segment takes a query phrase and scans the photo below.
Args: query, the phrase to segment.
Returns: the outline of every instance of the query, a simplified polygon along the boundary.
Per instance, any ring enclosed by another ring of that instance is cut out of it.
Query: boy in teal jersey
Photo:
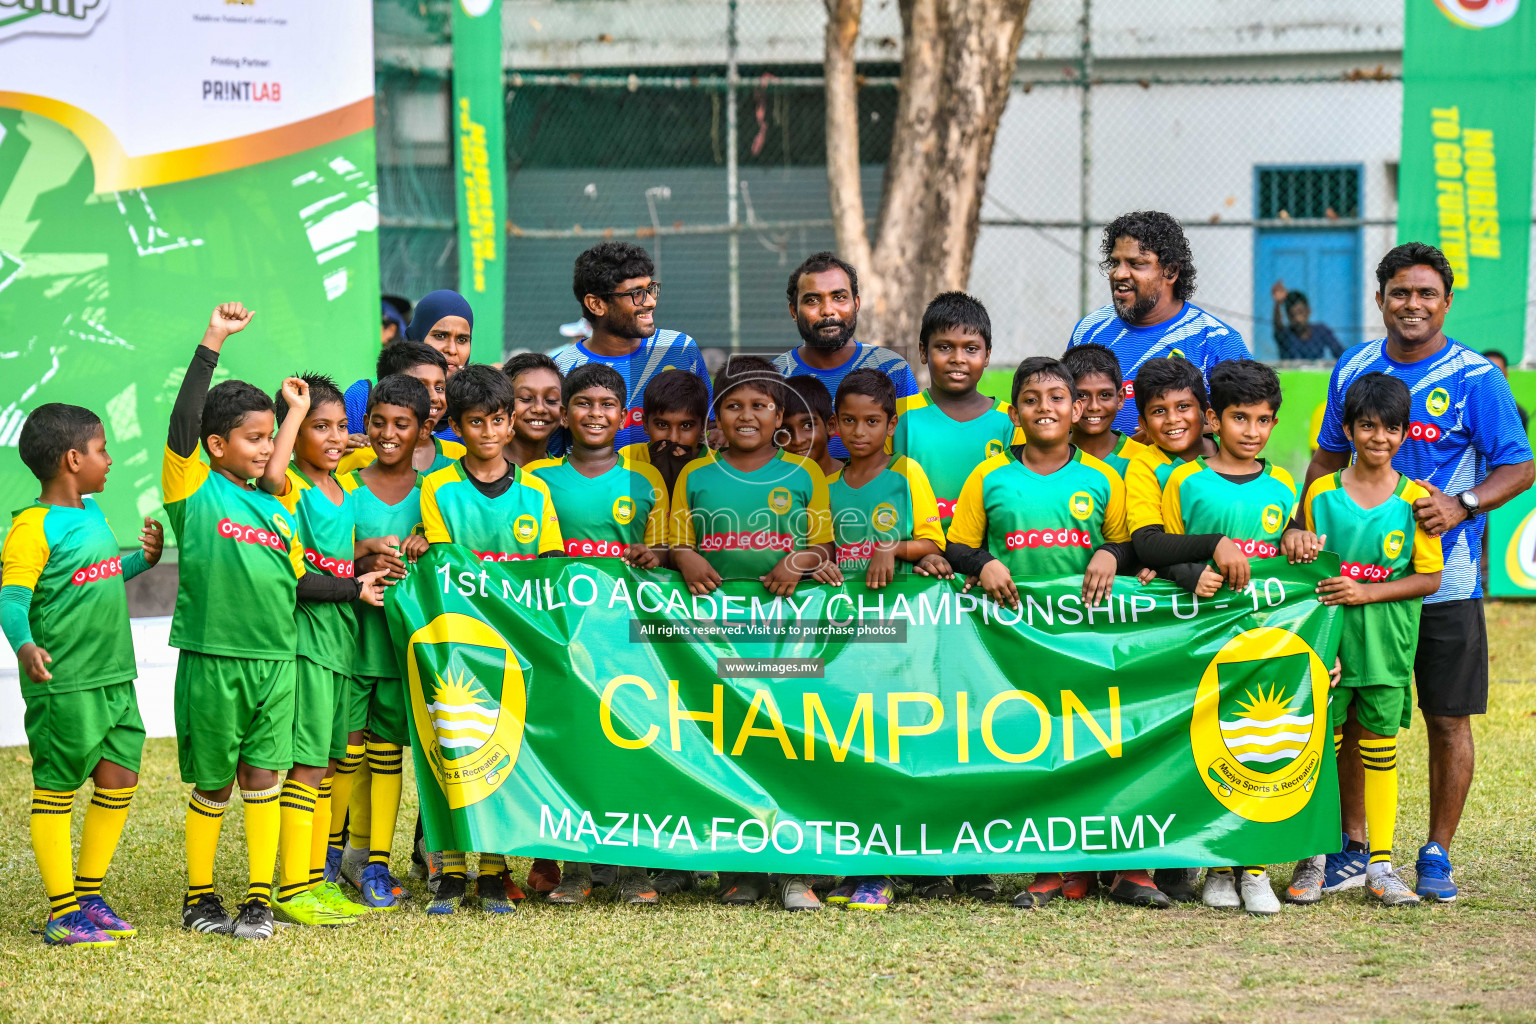
[[[449,365],[442,353],[424,342],[400,340],[388,345],[382,350],[376,365],[378,382],[395,375],[404,375],[417,379],[428,389],[429,407],[424,429],[412,455],[412,467],[423,473],[435,472],[462,457],[465,448],[456,440],[436,437],[433,432],[443,419],[446,406],[446,383]],[[338,478],[371,464],[378,455],[368,443],[365,408],[360,432],[348,437],[348,450],[336,468]]]
[[[1212,553],[1234,547],[1244,560],[1279,556],[1282,538],[1296,508],[1296,487],[1288,472],[1260,457],[1277,419],[1282,397],[1278,378],[1270,366],[1251,360],[1228,360],[1217,365],[1210,373],[1210,405],[1205,418],[1220,442],[1218,453],[1208,458],[1200,456],[1173,469],[1162,491],[1162,525],[1169,535],[1199,536]],[[1249,865],[1242,868],[1218,867],[1209,870],[1201,897],[1207,906],[1221,908],[1241,907],[1252,914],[1273,914],[1281,909],[1263,865]],[[1244,588],[1249,580],[1227,577],[1234,589]]]
[[[972,471],[986,459],[1005,452],[1011,445],[1023,444],[1023,437],[1012,417],[1009,403],[978,393],[978,384],[989,363],[992,348],[990,318],[982,303],[961,292],[946,292],[934,298],[926,308],[920,329],[919,356],[930,369],[931,387],[910,399],[897,421],[891,444],[892,452],[910,457],[925,469],[936,497],[943,528],[948,529],[960,491]]]
[[[575,367],[563,383],[563,426],[568,440],[566,456],[531,463],[525,471],[547,485],[564,540],[564,554],[578,559],[617,558],[636,568],[655,568],[663,563],[664,553],[653,549],[666,543],[667,499],[659,474],[646,462],[633,462],[614,449],[614,442],[626,414],[627,398],[623,376],[609,365],[595,361]],[[585,903],[593,887],[593,864],[567,861],[559,882],[546,898],[553,904]],[[619,900],[632,905],[653,905],[660,900],[647,868],[628,866],[615,869]]]
[[[361,588],[358,581],[307,571],[296,518],[273,496],[252,485],[275,457],[282,467],[288,456],[273,449],[274,407],[269,397],[249,384],[234,379],[209,388],[223,343],[250,323],[253,313],[234,301],[216,307],[173,405],[162,474],[164,505],[179,544],[179,584],[169,643],[180,650],[175,689],[175,714],[181,775],[193,788],[187,812],[188,888],[183,910],[184,928],[259,940],[272,936],[271,883],[277,856],[280,815],[278,773],[292,767],[295,661],[298,633],[297,600],[346,602],[362,597],[378,602],[380,587]],[[244,803],[250,881],[245,901],[232,919],[213,889],[213,867],[222,818],[236,780]],[[302,381],[288,381],[295,397],[307,388]],[[240,616],[228,614],[231,600],[239,601]],[[208,456],[206,465],[196,457],[199,442]]]
[[[786,399],[788,403],[780,438],[787,434],[788,442],[780,445],[785,451],[804,457],[817,465],[828,478],[843,468],[843,464],[829,453],[829,440],[837,432],[832,400],[825,384],[817,377],[808,374],[786,378]]]
[[[358,888],[365,905],[383,910],[398,908],[407,896],[388,868],[402,790],[403,747],[409,740],[409,718],[397,658],[382,609],[359,605],[353,669],[348,700],[347,746],[364,748],[368,772],[358,774],[347,809],[347,850],[340,852],[340,874]],[[383,548],[358,557],[358,569],[384,569],[392,581],[404,578],[411,563],[427,551],[420,511],[420,477],[410,458],[430,418],[430,393],[418,379],[402,374],[382,378],[369,394],[365,417],[366,436],[377,460],[338,479],[353,508],[359,547]]]
[[[1082,450],[1106,463],[1124,478],[1133,457],[1145,447],[1128,435],[1114,431],[1113,424],[1126,402],[1118,358],[1107,347],[1094,343],[1085,343],[1069,349],[1061,359],[1074,377],[1075,385],[1084,403],[1083,415],[1073,427],[1073,443]]]
[[[107,520],[90,495],[103,491],[111,464],[101,421],[92,411],[76,406],[49,402],[30,411],[17,442],[20,458],[42,485],[36,502],[15,513],[3,549],[3,585],[0,589],[0,625],[17,656],[33,780],[30,817],[32,845],[50,907],[42,934],[47,945],[108,946],[137,932],[101,898],[102,883],[119,841],[137,783],[145,731],[138,709],[134,681],[137,671],[124,582],[159,562],[164,535],[158,522],[145,518],[138,550],[123,558]],[[74,796],[89,776],[95,787],[83,826],[78,869],[72,873],[71,824]]]
[[[483,364],[470,364],[451,378],[447,391],[449,423],[467,447],[462,460],[427,477],[422,485],[421,506],[424,534],[429,544],[462,544],[483,561],[521,560],[564,551],[561,531],[547,487],[505,455],[511,443],[514,383],[507,374]],[[435,895],[427,910],[428,914],[452,914],[458,910],[466,893],[466,863],[463,851],[441,851],[441,876],[436,880]],[[501,854],[481,854],[476,892],[485,911],[500,914],[515,908],[506,898],[506,860]]]
[[[1421,899],[1394,873],[1391,862],[1398,791],[1396,762],[1397,734],[1411,723],[1410,689],[1423,598],[1438,590],[1444,563],[1440,538],[1427,534],[1415,519],[1413,503],[1428,491],[1393,468],[1392,461],[1408,432],[1413,402],[1407,385],[1398,377],[1375,371],[1358,377],[1345,392],[1343,425],[1357,456],[1352,466],[1314,481],[1301,506],[1309,545],[1301,560],[1311,560],[1322,539],[1341,557],[1341,575],[1323,581],[1317,588],[1320,602],[1342,606],[1341,675],[1330,706],[1336,753],[1351,739],[1360,759],[1339,757],[1346,851],[1370,849],[1364,884],[1375,898],[1387,906],[1416,905]],[[1325,857],[1320,855],[1297,864],[1286,899],[1303,905],[1322,899]]]
[[[826,482],[819,468],[807,459],[778,449],[772,438],[782,428],[787,396],[783,379],[769,361],[751,355],[731,358],[714,380],[714,416],[726,446],[719,452],[709,451],[683,468],[673,492],[669,535],[674,563],[691,593],[702,596],[718,588],[723,579],[757,579],[774,595],[789,596],[806,575],[826,583],[836,580]],[[736,906],[751,905],[770,892],[770,876],[758,872],[721,875],[719,902]],[[782,901],[787,910],[818,910],[821,905],[806,876],[794,875],[781,878]]]
[[[311,925],[348,924],[366,909],[348,900],[336,885],[337,871],[328,862],[327,835],[338,845],[353,780],[363,749],[347,744],[348,696],[357,621],[350,603],[299,601],[295,667],[293,765],[281,795],[280,876],[275,908],[293,923]],[[312,374],[290,379],[274,400],[279,428],[273,457],[267,464],[260,486],[274,495],[297,520],[308,573],[349,581],[356,575],[354,557],[376,548],[356,545],[353,506],[333,475],[347,441],[345,406],[340,391],[329,377]],[[382,573],[360,577],[362,585],[371,585]]]
[[[1020,604],[1015,575],[1083,575],[1082,600],[1091,607],[1108,599],[1116,575],[1133,573],[1137,565],[1126,524],[1125,485],[1115,470],[1071,444],[1071,430],[1083,411],[1070,370],[1054,358],[1030,357],[1016,369],[1012,389],[1012,416],[1027,442],[982,463],[964,483],[949,531],[947,555],[954,568],[976,578],[991,599],[1014,608]],[[1169,903],[1144,870],[1117,872],[1111,885],[1110,898],[1135,905],[1161,907]],[[1078,899],[1087,894],[1086,884],[1069,892],[1063,874],[1042,872],[1013,902],[1017,908],[1038,908],[1060,895]]]
[[[552,358],[542,353],[520,353],[505,362],[503,370],[512,387],[513,401],[509,411],[510,432],[505,452],[506,459],[517,467],[525,468],[532,463],[547,458],[551,440],[560,440],[562,409],[563,377]]]

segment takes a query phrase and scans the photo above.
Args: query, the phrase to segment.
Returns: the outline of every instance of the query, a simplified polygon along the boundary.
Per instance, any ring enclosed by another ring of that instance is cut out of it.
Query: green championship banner
[[[1404,88],[1398,222],[1398,240],[1430,242],[1443,250],[1455,273],[1455,300],[1445,331],[1477,349],[1498,347],[1516,364],[1523,358],[1531,219],[1533,150],[1536,140],[1536,5],[1518,0],[1407,0],[1404,51]]]
[[[284,376],[301,370],[333,374],[345,384],[371,369],[380,343],[371,6],[368,0],[263,0],[259,3],[0,2],[0,367],[0,485],[14,509],[36,495],[37,484],[15,453],[22,426],[36,406],[56,401],[86,406],[102,418],[114,467],[101,503],[124,546],[135,546],[143,515],[161,515],[160,465],[171,407],[188,361],[216,303],[238,299],[256,312],[250,329],[225,347],[216,380],[240,377],[273,394]]]
[[[673,573],[633,571],[617,560],[482,563],[467,549],[435,545],[385,602],[407,689],[422,817],[431,847],[659,867],[845,874],[915,874],[1278,863],[1337,847],[1339,806],[1328,714],[1329,674],[1337,651],[1337,613],[1315,600],[1315,584],[1340,569],[1335,555],[1303,567],[1277,559],[1255,562],[1251,589],[1201,600],[1168,584],[1121,579],[1102,605],[1084,606],[1080,578],[1021,580],[1019,609],[1001,607],[955,582],[906,575],[886,588],[802,586],[791,598],[775,598],[756,582],[728,582],[712,595],[692,596]]]
[[[452,0],[453,120],[457,169],[455,191],[458,227],[459,289],[476,313],[472,358],[480,362],[499,362],[502,358],[505,309],[505,270],[502,232],[507,216],[505,146],[505,91],[503,81],[501,0]]]

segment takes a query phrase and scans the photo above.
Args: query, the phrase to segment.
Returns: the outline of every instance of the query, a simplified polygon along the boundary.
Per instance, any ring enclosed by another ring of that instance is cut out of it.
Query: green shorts
[[[354,732],[365,730],[382,740],[404,746],[409,742],[408,716],[404,698],[405,688],[400,679],[363,676],[353,676],[350,685],[350,712],[349,731]]]
[[[35,787],[62,792],[76,790],[89,778],[100,761],[106,760],[138,773],[146,733],[137,704],[135,683],[131,680],[88,689],[26,698],[24,724],[33,763],[32,772]]]
[[[293,730],[293,760],[295,764],[319,767],[327,765],[330,759],[345,758],[347,749],[349,678],[300,654],[296,660],[295,696]]]
[[[180,654],[175,682],[174,705],[181,779],[204,791],[217,791],[234,781],[239,761],[260,769],[285,770],[293,766],[294,662],[227,657],[182,650]]]
[[[1356,687],[1341,684],[1333,690],[1330,705],[1330,718],[1335,731],[1343,728],[1350,705],[1354,706],[1356,719],[1362,728],[1382,736],[1395,736],[1399,730],[1410,728],[1413,704],[1410,687],[1395,685],[1375,685]]]

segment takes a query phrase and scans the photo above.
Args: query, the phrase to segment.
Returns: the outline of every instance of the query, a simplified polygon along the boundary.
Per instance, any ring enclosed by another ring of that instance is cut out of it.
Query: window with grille
[[[1356,218],[1360,216],[1360,169],[1352,167],[1312,167],[1258,169],[1258,193],[1257,214],[1260,219],[1275,219],[1285,217],[1293,219]]]

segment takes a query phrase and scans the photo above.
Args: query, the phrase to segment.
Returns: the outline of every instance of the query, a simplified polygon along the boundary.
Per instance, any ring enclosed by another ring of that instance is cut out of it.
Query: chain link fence
[[[1277,359],[1274,288],[1300,292],[1345,346],[1371,334],[1379,323],[1369,298],[1376,258],[1394,243],[1401,100],[1402,0],[1154,0],[1033,0],[1008,109],[999,128],[970,285],[994,315],[995,365],[1061,349],[1077,317],[1109,300],[1097,252],[1104,223],[1130,209],[1158,208],[1178,216],[1191,238],[1199,279],[1195,302],[1236,328],[1260,357]],[[810,252],[833,246],[827,199],[822,53],[825,7],[818,0],[507,0],[504,13],[509,194],[507,350],[551,348],[562,341],[558,326],[580,316],[569,286],[572,260],[604,237],[633,239],[650,249],[665,287],[657,319],[710,347],[777,352],[798,341],[782,291],[789,271]],[[456,280],[446,3],[435,0],[376,0],[382,273],[386,292],[415,297]],[[867,3],[860,39],[860,144],[867,209],[875,212],[896,109],[900,24],[895,3]]]

